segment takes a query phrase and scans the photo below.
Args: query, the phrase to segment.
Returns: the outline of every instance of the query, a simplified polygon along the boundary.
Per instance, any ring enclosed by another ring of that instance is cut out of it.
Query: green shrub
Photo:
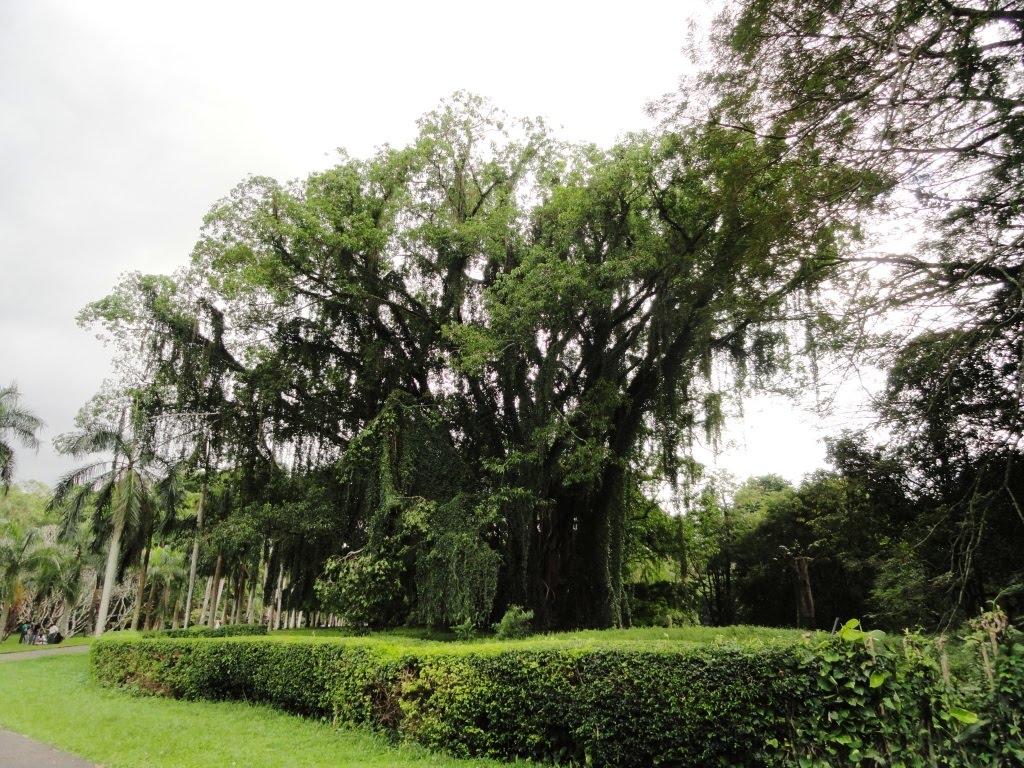
[[[404,555],[399,547],[383,556],[368,554],[331,559],[327,563],[323,574],[317,581],[315,587],[318,599],[325,608],[341,617],[348,627],[362,631],[398,626],[406,619],[408,611],[403,584],[405,573]]]
[[[517,639],[528,637],[532,632],[531,623],[535,614],[517,605],[511,605],[506,611],[501,620],[492,626],[497,638],[502,640]]]
[[[478,634],[476,625],[472,619],[467,619],[461,623],[451,626],[450,629],[457,639],[463,641],[467,641],[475,638]]]

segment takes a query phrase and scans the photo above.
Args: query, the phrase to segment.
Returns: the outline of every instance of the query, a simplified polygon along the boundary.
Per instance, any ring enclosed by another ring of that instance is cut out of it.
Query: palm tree
[[[59,542],[50,546],[49,555],[39,566],[32,575],[29,583],[35,588],[37,601],[43,596],[50,595],[60,600],[62,608],[58,624],[59,633],[66,638],[70,635],[70,622],[71,616],[82,595],[82,561],[80,552],[76,547]]]
[[[16,384],[12,382],[10,386],[0,387],[0,482],[6,494],[12,481],[15,465],[14,451],[8,439],[8,435],[13,436],[27,448],[36,449],[39,445],[36,433],[44,426],[44,422],[27,409],[19,405],[18,401],[20,396]]]
[[[52,546],[48,545],[40,533],[39,529],[14,522],[0,520],[0,640],[5,639],[7,635],[7,626],[12,606],[27,585],[31,583],[34,575],[43,565],[53,560],[57,555]]]
[[[78,457],[100,452],[113,454],[113,459],[97,461],[72,471],[59,480],[54,489],[51,505],[64,507],[64,531],[76,529],[81,516],[91,502],[94,512],[94,533],[109,527],[109,539],[104,579],[95,631],[97,637],[104,631],[108,615],[111,595],[117,576],[121,549],[127,534],[149,536],[159,507],[158,488],[171,474],[165,471],[166,464],[156,456],[145,442],[137,439],[125,429],[123,424],[116,429],[101,425],[88,426],[75,433],[60,436],[56,441],[59,452]]]
[[[149,575],[150,587],[146,610],[147,620],[147,629],[161,629],[170,603],[170,597],[175,585],[182,582],[187,573],[185,569],[185,556],[180,552],[165,546],[157,546],[152,548],[152,555],[149,565]],[[157,590],[163,586],[163,603],[158,617],[156,614],[156,608]]]

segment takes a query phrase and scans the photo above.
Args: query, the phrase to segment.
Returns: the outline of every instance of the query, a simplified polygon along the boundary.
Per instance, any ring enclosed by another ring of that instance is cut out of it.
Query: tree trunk
[[[274,604],[274,620],[272,625],[275,630],[281,628],[281,620],[284,580],[284,571],[283,564],[279,566],[279,572],[276,589]]]
[[[247,624],[253,624],[255,619],[255,602],[257,586],[259,581],[259,563],[257,563],[256,570],[250,581],[250,585],[245,620]]]
[[[99,608],[97,615],[94,634],[97,638],[102,635],[107,621],[111,597],[116,577],[117,565],[124,526],[124,520],[115,520],[114,528],[109,545],[103,585]]]
[[[809,573],[809,563],[811,558],[804,556],[798,556],[793,558],[791,565],[795,588],[797,593],[797,626],[806,629],[814,629],[816,623],[813,596]]]
[[[142,606],[145,596],[145,589],[147,582],[149,560],[150,558],[151,546],[147,545],[140,568],[139,579],[132,619],[131,626],[132,631],[138,630],[142,611]]]
[[[246,570],[244,566],[240,566],[235,587],[235,604],[231,623],[236,625],[241,623],[241,617],[242,605],[246,595],[245,589],[246,575]]]
[[[207,577],[206,586],[204,593],[204,598],[199,618],[198,624],[202,625],[206,623],[209,608],[211,600],[213,584],[213,577]]]
[[[221,617],[221,600],[226,590],[226,584],[227,578],[222,576],[214,585],[214,598],[208,626],[215,627],[220,623],[222,624]]]
[[[145,621],[143,626],[148,630],[152,629],[155,621],[156,597],[158,584],[158,580],[152,579],[150,582],[150,588],[144,617]]]
[[[216,625],[218,610],[222,591],[221,586],[222,579],[221,575],[223,566],[223,555],[219,552],[215,566],[215,570],[212,581],[213,586],[212,599],[212,608],[209,613],[207,624],[212,627]]]
[[[173,589],[169,580],[164,589],[161,598],[161,605],[159,615],[154,618],[151,628],[161,632],[166,622],[167,613],[170,606],[170,600]]]
[[[58,624],[58,630],[62,636],[67,637],[69,636],[69,626],[72,612],[75,608],[66,597],[62,599],[63,609]]]
[[[188,628],[190,623],[192,600],[197,573],[197,566],[199,554],[199,548],[203,525],[204,510],[207,496],[207,479],[204,471],[203,480],[197,512],[197,526],[193,544],[185,608],[184,629]]]
[[[180,594],[180,590],[179,593],[175,595],[174,605],[172,613],[171,628],[176,630],[179,626],[179,611],[181,607]]]

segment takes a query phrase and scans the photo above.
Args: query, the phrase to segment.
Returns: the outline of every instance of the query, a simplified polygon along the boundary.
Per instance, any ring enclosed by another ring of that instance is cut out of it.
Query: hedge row
[[[268,626],[261,624],[239,624],[235,625],[226,625],[218,627],[196,626],[185,629],[177,629],[163,630],[145,633],[149,637],[184,638],[216,638],[246,636],[265,636],[268,632]]]
[[[898,766],[1002,764],[978,761],[972,742],[998,745],[1005,735],[990,731],[1012,726],[985,721],[953,702],[936,660],[912,643],[888,646],[850,626],[841,636],[818,646],[790,644],[753,647],[714,645],[648,652],[625,649],[507,648],[478,651],[415,648],[395,653],[369,641],[283,642],[268,640],[108,640],[95,644],[91,658],[102,682],[178,697],[261,701],[301,714],[385,729],[457,755],[530,758],[575,765],[614,766],[832,766],[856,764]],[[1024,699],[1011,690],[1012,712]]]

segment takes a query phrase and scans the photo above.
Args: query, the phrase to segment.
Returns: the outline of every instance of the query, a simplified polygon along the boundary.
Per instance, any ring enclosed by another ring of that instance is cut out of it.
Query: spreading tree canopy
[[[786,140],[712,126],[632,137],[609,149],[561,144],[537,121],[511,119],[477,97],[460,95],[420,121],[418,139],[403,149],[386,147],[365,161],[342,156],[338,166],[286,185],[261,176],[246,179],[210,211],[188,272],[172,280],[134,275],[84,314],[143,351],[153,411],[189,419],[217,438],[214,463],[235,468],[242,499],[253,502],[281,473],[318,473],[335,576],[385,581],[402,620],[481,622],[512,604],[526,605],[546,626],[609,626],[629,620],[623,581],[629,516],[644,479],[674,476],[687,462],[689,440],[702,429],[712,436],[721,423],[727,388],[768,378],[788,353],[788,330],[812,317],[813,291],[832,278],[850,235],[848,221],[880,193],[878,177],[814,155],[794,154]]]

